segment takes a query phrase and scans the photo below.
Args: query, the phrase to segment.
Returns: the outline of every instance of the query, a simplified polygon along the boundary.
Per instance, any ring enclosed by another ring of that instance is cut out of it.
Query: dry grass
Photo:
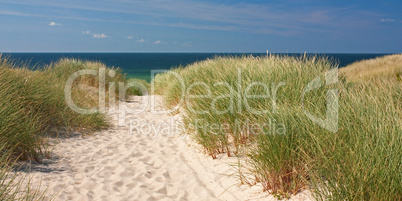
[[[345,67],[339,70],[340,74],[345,76],[348,80],[353,81],[365,81],[382,79],[386,79],[390,81],[402,81],[402,54],[396,54],[392,55],[356,62]]]

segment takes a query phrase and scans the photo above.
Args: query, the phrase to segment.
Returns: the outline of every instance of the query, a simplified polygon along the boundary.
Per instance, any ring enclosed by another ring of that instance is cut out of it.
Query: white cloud
[[[102,22],[126,23],[131,24],[143,24],[156,26],[179,27],[194,29],[233,31],[256,33],[291,35],[297,33],[320,32],[330,32],[331,28],[346,27],[355,28],[355,26],[364,23],[366,18],[373,19],[371,22],[377,21],[380,14],[367,11],[343,7],[324,6],[307,8],[301,7],[297,4],[289,6],[283,7],[283,4],[275,4],[270,5],[245,2],[243,3],[229,3],[209,2],[193,0],[177,0],[173,1],[163,0],[136,1],[118,0],[119,4],[112,1],[101,1],[103,3],[88,5],[82,1],[59,1],[37,0],[34,1],[25,1],[17,3],[24,5],[40,5],[73,10],[82,10],[141,16],[150,21],[136,20],[113,20],[102,15],[102,16],[90,18],[77,16],[73,14],[67,13],[63,15],[45,15],[37,13],[26,13],[0,10],[0,14],[22,16],[45,17],[50,18]],[[326,25],[324,28],[316,28],[309,25],[318,25]],[[165,23],[157,20],[163,18],[172,23]],[[393,22],[400,22],[396,18]],[[382,22],[387,22],[384,18]]]
[[[141,43],[146,41],[142,38],[139,40],[136,41],[139,42]]]
[[[51,22],[47,25],[52,26],[60,26],[62,24],[54,22]]]
[[[106,36],[108,35],[101,33],[103,34],[95,34],[94,33],[93,38],[107,38],[111,36]]]
[[[162,42],[159,40],[155,41],[154,40],[154,44],[160,44]]]
[[[87,30],[85,31],[83,31],[82,34],[88,35],[92,35],[94,39],[95,38],[106,38],[111,37],[103,33],[99,34],[92,33],[91,31]]]
[[[396,20],[392,19],[381,19],[380,22],[393,22]]]
[[[127,36],[127,39],[133,39],[133,36]]]

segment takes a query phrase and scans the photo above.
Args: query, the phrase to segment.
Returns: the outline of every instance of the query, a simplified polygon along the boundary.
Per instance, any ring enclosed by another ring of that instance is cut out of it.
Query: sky
[[[314,0],[250,0],[246,1],[232,0],[84,0],[0,0],[0,52],[225,52],[248,53],[256,52],[297,53],[402,53],[402,1],[396,0],[372,1],[368,0],[336,0],[332,1]]]

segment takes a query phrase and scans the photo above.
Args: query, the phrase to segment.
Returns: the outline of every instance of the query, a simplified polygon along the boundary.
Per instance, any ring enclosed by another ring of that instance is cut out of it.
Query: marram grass
[[[0,56],[0,151],[2,155],[0,159],[0,200],[20,199],[25,200],[36,200],[42,197],[38,191],[32,191],[29,185],[25,188],[21,188],[21,181],[9,180],[12,161],[19,160],[32,159],[40,162],[42,157],[46,157],[47,136],[58,136],[63,133],[78,132],[83,134],[106,128],[110,125],[105,115],[101,113],[81,114],[74,111],[67,105],[64,92],[66,83],[69,77],[74,73],[81,70],[92,70],[96,72],[102,69],[109,76],[105,77],[106,100],[119,97],[117,88],[108,88],[112,82],[117,87],[119,82],[128,83],[124,75],[119,68],[110,68],[99,62],[83,61],[72,59],[63,59],[40,70],[30,70],[22,65],[17,65],[5,58]],[[98,100],[99,83],[100,75],[83,75],[74,80],[72,87],[72,98],[75,104],[83,108],[93,108],[99,107]],[[140,95],[135,88],[130,88],[126,95]]]
[[[354,64],[341,70],[335,82],[325,85],[327,72],[337,71],[337,66],[327,58],[307,57],[303,56],[299,58],[274,56],[260,57],[221,57],[196,63],[169,73],[158,74],[154,80],[155,92],[164,95],[166,106],[170,108],[180,105],[185,124],[195,140],[203,146],[206,152],[214,158],[221,153],[232,155],[246,155],[249,159],[251,168],[257,182],[261,182],[265,190],[280,197],[287,197],[308,188],[317,200],[402,200],[402,171],[401,97],[400,63],[394,62],[400,55],[378,58],[379,64],[370,61],[370,68],[363,70],[364,64]],[[307,117],[306,112],[322,119],[326,118],[327,94],[330,89],[337,89],[338,99],[338,119],[336,132],[323,128]],[[303,95],[303,91],[312,80],[321,80],[321,86]],[[358,70],[364,75],[356,77],[352,66],[360,66]],[[379,70],[380,64],[388,68]]]

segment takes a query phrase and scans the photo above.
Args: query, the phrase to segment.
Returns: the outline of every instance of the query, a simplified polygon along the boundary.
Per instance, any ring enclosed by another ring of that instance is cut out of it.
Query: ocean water
[[[18,63],[19,62],[23,62],[33,68],[40,68],[58,60],[62,58],[75,58],[85,60],[99,61],[106,64],[108,66],[120,67],[125,72],[127,77],[144,79],[150,82],[151,76],[151,70],[167,70],[181,65],[185,66],[192,63],[210,58],[214,58],[216,56],[240,56],[244,55],[263,56],[267,53],[244,53],[240,54],[232,53],[2,53],[3,57],[9,57]],[[311,55],[327,56],[339,64],[339,68],[354,62],[366,59],[375,58],[386,54],[307,54]],[[300,53],[293,53],[291,54],[285,54],[292,56],[300,56]]]

